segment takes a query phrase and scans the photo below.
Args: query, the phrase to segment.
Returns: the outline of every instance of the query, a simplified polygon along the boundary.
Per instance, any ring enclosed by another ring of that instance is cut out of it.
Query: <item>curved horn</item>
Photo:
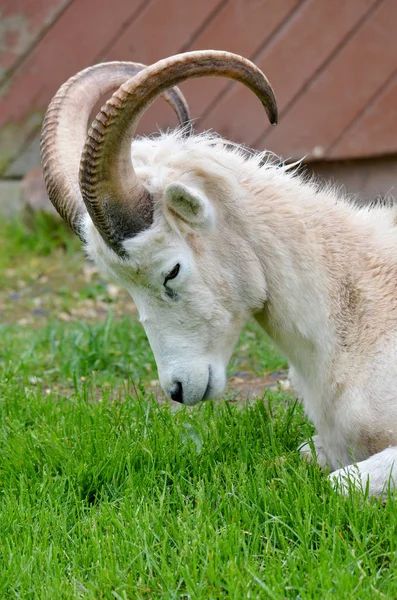
[[[274,93],[266,77],[253,63],[237,55],[221,51],[208,50],[191,52],[178,55],[157,62],[135,77],[122,85],[107,102],[93,122],[88,134],[82,156],[80,171],[80,186],[84,202],[95,225],[105,242],[122,257],[125,253],[122,243],[125,238],[133,236],[151,225],[153,217],[153,203],[149,193],[137,177],[131,163],[131,141],[140,118],[151,103],[167,89],[188,79],[205,76],[220,76],[230,78],[241,82],[254,92],[262,102],[271,123],[277,123],[277,107]]]
[[[80,72],[65,83],[51,101],[44,120],[41,137],[41,152],[44,177],[49,198],[61,216],[69,225],[75,233],[81,237],[80,226],[81,216],[86,212],[79,186],[79,164],[87,133],[87,125],[91,111],[100,98],[117,90],[121,84],[135,76],[147,66],[138,63],[127,62],[109,62],[95,65]],[[173,107],[181,124],[186,124],[190,118],[187,104],[181,92],[176,88],[164,94],[165,100]]]

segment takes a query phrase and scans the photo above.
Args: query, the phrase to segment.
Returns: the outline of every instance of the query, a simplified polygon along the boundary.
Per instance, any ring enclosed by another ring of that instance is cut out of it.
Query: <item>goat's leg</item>
[[[329,461],[322,441],[319,435],[316,435],[311,438],[311,441],[306,442],[299,447],[299,451],[302,459],[306,460],[309,462],[315,462],[323,469],[327,468]],[[313,457],[313,446],[315,454]]]
[[[386,497],[389,486],[391,490],[397,488],[397,446],[387,448],[365,460],[345,467],[333,472],[328,476],[335,488],[345,494],[349,492],[349,483],[362,490],[365,491],[368,484],[369,488],[369,496]]]

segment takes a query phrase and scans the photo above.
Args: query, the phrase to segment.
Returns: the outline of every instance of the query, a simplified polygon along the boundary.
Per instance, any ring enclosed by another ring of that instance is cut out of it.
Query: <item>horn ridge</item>
[[[78,236],[82,238],[81,221],[86,210],[79,187],[79,169],[81,154],[87,133],[87,125],[92,108],[101,97],[117,90],[122,83],[132,78],[147,67],[141,63],[125,62],[108,62],[91,66],[72,77],[62,85],[48,107],[43,123],[41,137],[41,153],[44,178],[49,198],[61,216]],[[164,94],[165,99],[175,111],[181,125],[185,125],[190,119],[187,103],[180,91],[175,88]]]
[[[132,237],[152,224],[153,207],[149,208],[151,198],[149,193],[137,177],[131,162],[131,142],[142,114],[161,93],[173,86],[191,78],[207,76],[220,76],[230,78],[241,82],[254,92],[261,101],[271,123],[277,123],[277,106],[273,89],[264,74],[253,63],[238,55],[222,51],[209,50],[184,53],[157,62],[120,86],[103,107],[95,119],[88,133],[80,165],[80,187],[84,202],[93,221],[106,243],[119,254],[124,255],[122,243],[127,236]]]

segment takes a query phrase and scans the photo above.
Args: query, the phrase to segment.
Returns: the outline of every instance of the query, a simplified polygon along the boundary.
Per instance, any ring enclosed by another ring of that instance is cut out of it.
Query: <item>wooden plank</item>
[[[224,0],[200,0],[200,2],[186,2],[186,0],[157,0],[148,4],[136,20],[120,34],[102,58],[106,60],[134,60],[149,64],[166,57],[179,52],[186,43],[202,26],[218,7],[224,5]]]
[[[330,148],[327,153],[327,158],[348,158],[377,156],[397,152],[397,122],[396,118],[397,94],[397,74],[396,71],[381,93],[377,93],[373,100],[353,123],[345,129],[341,137]]]
[[[186,49],[190,50],[207,48],[225,50],[239,54],[248,58],[254,56],[300,2],[302,0],[265,0],[259,1],[230,0],[212,20],[198,37]],[[182,88],[188,98],[192,113],[200,119],[203,114],[221,93],[230,85],[230,81],[220,78],[214,78],[205,80],[193,80],[183,85]]]
[[[376,91],[390,78],[396,66],[397,40],[395,33],[395,26],[397,15],[397,3],[393,0],[383,0],[376,8],[362,26],[341,50],[334,57],[328,68],[315,78],[283,119],[279,127],[263,138],[263,143],[277,153],[285,153],[293,157],[306,155],[317,158],[327,157],[327,150],[363,109]]]
[[[118,30],[131,20],[139,9],[146,4],[147,0],[114,0],[110,2],[103,0],[77,0],[68,6],[62,16],[46,34],[0,90],[0,172],[23,147],[26,141],[39,128],[46,108],[51,98],[64,81],[79,70],[92,63]]]
[[[231,0],[221,3],[219,10],[208,19],[203,28],[200,23],[199,34],[190,33],[187,24],[198,22],[197,16],[192,13],[193,5],[196,10],[202,3],[193,3],[187,6],[185,2],[173,0],[175,6],[172,15],[178,14],[180,21],[170,22],[170,31],[163,32],[160,46],[154,45],[158,52],[160,47],[163,56],[177,52],[208,48],[227,50],[247,56],[252,55],[265,41],[301,0],[264,0],[260,2],[241,0]],[[231,82],[220,78],[206,78],[183,83],[181,87],[187,97],[193,118],[199,116],[199,122],[201,114]],[[153,123],[158,124],[162,127],[171,125],[176,122],[168,106],[163,101],[153,105],[140,123],[138,133],[148,133],[153,131]],[[154,53],[146,57],[150,63],[154,57]],[[180,28],[190,35],[181,36]],[[165,19],[161,19],[159,25],[164,30],[163,23]],[[171,32],[176,25],[178,34]],[[187,18],[181,18],[184,11]],[[178,45],[172,40],[179,40]]]
[[[6,76],[9,71],[29,50],[43,31],[47,29],[55,20],[65,7],[69,4],[71,0],[3,0],[0,7],[0,83]]]
[[[45,110],[51,98],[63,81],[83,67],[101,60],[136,60],[150,63],[165,55],[178,52],[181,47],[205,21],[222,0],[205,0],[189,5],[183,0],[169,0],[166,4],[160,0],[153,2],[149,0],[116,0],[112,3],[93,0],[79,0],[73,3],[30,55],[12,79],[10,84],[2,95],[0,90],[0,173],[22,151],[26,140],[31,137],[40,125]],[[163,27],[169,13],[173,15],[172,26]],[[168,109],[168,123],[175,123],[172,112]],[[148,130],[153,131],[154,127],[152,118]],[[54,56],[58,57],[56,61],[54,66]]]
[[[151,64],[163,58],[181,52],[205,25],[225,3],[225,0],[201,0],[197,2],[186,2],[186,0],[158,0],[149,4],[136,21],[121,34],[104,56],[104,60],[131,60]],[[155,102],[143,117],[139,125],[138,134],[151,133],[157,129],[157,125],[163,128],[175,125],[175,116],[166,102]]]
[[[332,0],[309,0],[304,2],[279,31],[269,44],[252,59],[263,70],[274,87],[281,115],[292,100],[305,89],[313,75],[317,72],[337,48],[341,41],[363,17],[377,0]],[[200,123],[201,127],[206,128],[212,127],[230,139],[253,146],[258,139],[263,137],[269,126],[262,107],[253,94],[240,85],[234,83],[221,100],[208,112]],[[289,145],[284,143],[283,150],[289,154]],[[280,124],[272,131],[277,131],[284,122],[283,116]],[[256,147],[264,147],[262,141]],[[266,144],[269,148],[274,149],[271,145]]]

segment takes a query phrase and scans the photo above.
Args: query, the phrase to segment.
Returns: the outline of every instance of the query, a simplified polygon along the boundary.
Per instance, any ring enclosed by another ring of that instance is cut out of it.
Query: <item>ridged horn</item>
[[[112,96],[98,114],[93,122],[88,134],[82,156],[80,168],[80,187],[85,205],[97,229],[108,246],[121,256],[125,254],[122,243],[127,237],[132,237],[150,226],[153,218],[153,203],[149,193],[135,174],[131,160],[131,141],[135,133],[140,117],[156,98],[166,90],[188,79],[206,76],[220,76],[230,78],[241,82],[254,92],[261,101],[271,123],[277,123],[277,107],[274,92],[266,77],[253,63],[242,57],[228,52],[210,50],[192,52],[176,55],[153,64],[135,77],[124,83]]]
[[[100,98],[110,94],[119,88],[121,84],[135,76],[147,67],[139,63],[127,62],[108,62],[89,67],[68,80],[59,90],[51,102],[45,116],[41,136],[41,153],[44,178],[49,198],[58,212],[76,234],[82,237],[80,225],[82,215],[86,212],[79,186],[79,169],[81,154],[87,136],[87,126],[91,111]],[[186,124],[190,120],[188,107],[185,98],[177,88],[163,94],[165,99],[175,111],[181,124]]]

